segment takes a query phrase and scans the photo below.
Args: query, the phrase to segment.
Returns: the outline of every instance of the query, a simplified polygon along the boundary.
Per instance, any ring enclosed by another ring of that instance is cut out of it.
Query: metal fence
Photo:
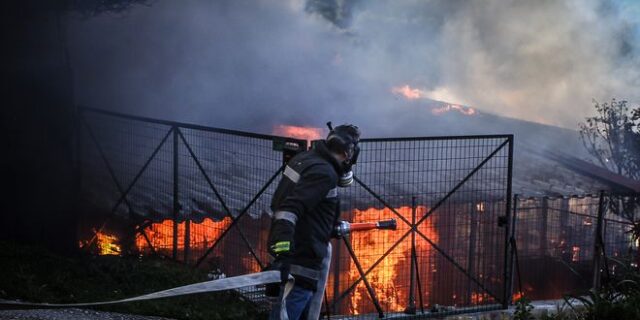
[[[373,317],[396,315],[441,316],[445,314],[504,308],[510,299],[509,238],[513,141],[512,135],[377,139],[364,139],[361,143],[362,152],[356,170],[356,184],[340,192],[342,218],[354,222],[376,221],[392,218],[398,220],[398,231],[381,230],[354,234],[334,243],[334,252],[324,311],[326,315]],[[229,276],[259,271],[266,263],[266,239],[270,218],[266,212],[286,159],[308,147],[305,140],[218,129],[130,116],[91,109],[82,109],[83,225],[80,230],[84,248],[108,254],[137,253],[162,255],[207,269],[216,274]]]
[[[377,314],[401,313],[429,315],[500,308],[505,300],[505,258],[506,228],[499,225],[499,218],[509,214],[512,136],[476,136],[468,137],[408,138],[402,139],[365,139],[361,144],[362,153],[357,168],[357,183],[342,193],[342,217],[355,222],[375,221],[393,218],[398,220],[398,230],[394,232],[384,231],[353,235],[334,249],[333,272],[330,278],[328,289],[329,312],[340,314]],[[351,246],[355,255],[349,255]]]
[[[512,234],[519,263],[515,267],[514,298],[525,294],[529,299],[538,300],[561,299],[564,295],[584,293],[591,288],[598,288],[602,283],[615,275],[620,262],[630,259],[635,260],[638,254],[638,244],[634,241],[632,232],[634,216],[638,213],[636,208],[629,208],[625,213],[615,206],[615,202],[622,201],[629,196],[602,192],[601,193],[577,196],[527,198],[516,195],[514,199],[514,209]]]

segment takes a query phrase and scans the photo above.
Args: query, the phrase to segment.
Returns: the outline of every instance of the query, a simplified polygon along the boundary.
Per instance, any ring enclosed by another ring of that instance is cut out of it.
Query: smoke
[[[622,1],[502,1],[442,1],[386,1],[371,3],[356,16],[352,29],[371,41],[383,55],[372,55],[371,65],[381,65],[392,72],[394,79],[406,79],[414,85],[422,87],[432,99],[474,106],[501,115],[572,128],[592,111],[592,99],[607,100],[618,97],[640,102],[637,89],[640,84],[640,59],[638,55],[639,21],[640,5]]]
[[[322,126],[327,121],[357,123],[381,133],[391,133],[403,125],[392,120],[400,113],[405,120],[420,108],[409,108],[391,92],[391,87],[407,84],[419,88],[432,99],[468,105],[486,112],[572,128],[592,111],[592,99],[626,98],[631,102],[639,102],[640,69],[638,20],[631,10],[639,10],[631,2],[595,0],[553,1],[465,1],[435,0],[429,1],[258,0],[254,1],[158,1],[149,6],[136,7],[123,14],[70,20],[69,29],[78,103],[144,115],[224,127],[267,131],[277,124]]]

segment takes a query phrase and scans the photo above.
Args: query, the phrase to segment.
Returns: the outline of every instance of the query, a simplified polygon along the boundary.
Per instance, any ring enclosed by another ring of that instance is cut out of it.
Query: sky
[[[419,111],[405,107],[404,99],[393,93],[393,88],[407,85],[419,91],[426,105],[431,99],[470,106],[483,112],[575,129],[577,124],[593,113],[593,101],[607,101],[613,98],[628,100],[632,105],[640,104],[640,1],[580,0],[553,1],[499,0],[474,1],[452,0],[336,0],[334,7],[327,7],[329,0],[178,1],[157,0],[120,14],[104,14],[94,17],[70,16],[68,25],[71,62],[74,72],[76,99],[78,104],[155,117],[229,128],[267,128],[282,124],[321,126],[329,119],[337,123],[358,120],[378,127],[393,126],[394,115]]]

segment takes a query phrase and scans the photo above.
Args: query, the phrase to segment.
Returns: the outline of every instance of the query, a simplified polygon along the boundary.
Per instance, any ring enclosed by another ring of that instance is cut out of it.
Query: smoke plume
[[[404,101],[391,92],[391,87],[405,85],[421,89],[430,99],[473,106],[484,112],[572,128],[592,111],[592,98],[603,101],[615,97],[640,103],[640,59],[638,55],[639,31],[638,6],[626,1],[586,0],[562,1],[520,1],[404,0],[400,1],[298,0],[258,0],[248,1],[157,1],[148,6],[139,6],[119,15],[106,15],[84,19],[72,18],[69,27],[71,42],[71,60],[75,72],[77,103],[145,115],[224,127],[267,131],[278,124],[323,126],[326,121],[363,123],[381,133],[391,133],[403,125],[393,122],[395,115],[420,112],[419,108],[407,108]]]

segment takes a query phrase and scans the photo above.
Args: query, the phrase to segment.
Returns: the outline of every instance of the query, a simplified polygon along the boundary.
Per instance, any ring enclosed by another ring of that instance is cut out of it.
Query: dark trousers
[[[307,313],[310,302],[313,296],[314,292],[296,285],[294,285],[293,289],[289,294],[286,299],[286,307],[287,313],[289,320],[294,320],[305,319],[305,314]],[[280,310],[273,309],[270,314],[269,320],[280,320],[279,314]]]

